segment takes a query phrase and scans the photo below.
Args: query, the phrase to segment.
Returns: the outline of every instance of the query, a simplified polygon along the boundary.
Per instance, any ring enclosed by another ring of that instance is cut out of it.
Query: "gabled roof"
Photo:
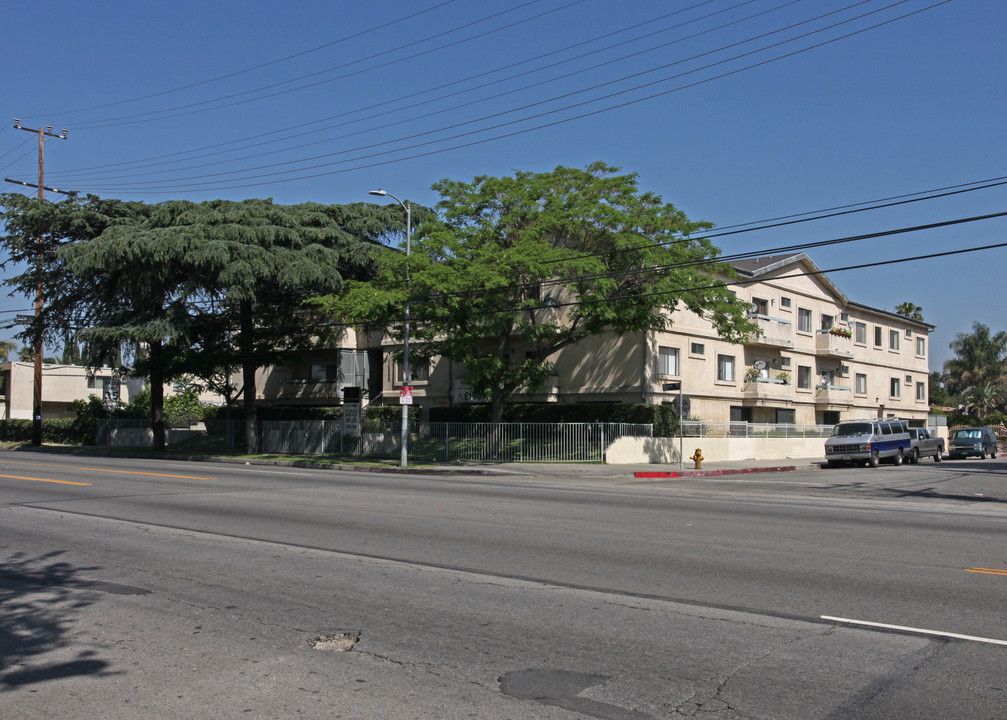
[[[853,306],[861,310],[915,324],[931,331],[936,327],[929,323],[912,319],[903,315],[873,307],[862,303],[851,301],[805,253],[801,252],[788,255],[772,256],[765,256],[729,262],[742,278],[757,279],[764,275],[792,268],[797,271],[796,266],[804,266],[800,271],[807,275],[812,275],[833,294],[841,307]]]

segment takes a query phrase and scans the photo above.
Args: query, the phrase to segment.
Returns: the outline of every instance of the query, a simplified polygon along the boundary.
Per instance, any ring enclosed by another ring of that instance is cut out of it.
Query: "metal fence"
[[[649,424],[600,423],[411,423],[408,449],[410,460],[436,462],[603,462],[606,448],[620,436],[653,437],[653,426]],[[329,455],[347,457],[398,458],[401,453],[401,423],[364,422],[360,436],[343,435],[341,421],[265,421],[261,423],[261,452],[268,454],[295,455]],[[242,451],[245,445],[244,424],[239,421],[213,421],[182,428],[169,428],[166,432],[166,445],[174,449],[195,451]],[[97,445],[123,447],[151,447],[154,439],[149,422],[140,420],[102,420],[99,425]]]
[[[733,421],[713,422],[688,420],[681,423],[684,437],[729,438],[824,438],[829,436],[834,425],[810,425],[749,423],[742,421]]]

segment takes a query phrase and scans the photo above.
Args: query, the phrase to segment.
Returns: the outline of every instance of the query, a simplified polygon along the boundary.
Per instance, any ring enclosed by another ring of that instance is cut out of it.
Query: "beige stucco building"
[[[85,367],[73,365],[44,364],[42,368],[42,414],[44,418],[62,418],[74,416],[73,400],[86,400],[92,395],[102,398],[108,393],[118,392],[118,399],[127,403],[138,382],[121,381],[110,368],[89,369]],[[31,419],[33,410],[34,382],[34,363],[13,361],[0,365],[2,375],[3,403],[0,419]]]
[[[721,340],[710,321],[684,309],[673,310],[670,330],[588,338],[549,357],[555,368],[548,384],[534,392],[517,392],[517,401],[556,403],[632,402],[677,404],[678,391],[665,391],[665,384],[680,383],[688,403],[687,416],[697,420],[767,423],[832,424],[842,419],[888,415],[924,420],[928,414],[929,336],[934,326],[850,300],[806,255],[800,254],[733,262],[741,280],[732,287],[738,297],[751,304],[750,317],[762,331],[740,346]],[[341,350],[318,350],[288,367],[270,368],[259,373],[258,395],[266,404],[338,404],[344,386],[363,387],[366,403],[397,405],[402,384],[401,372],[392,356],[400,347],[387,338],[348,334]],[[424,410],[480,402],[465,381],[465,368],[457,363],[437,359],[428,367],[413,367],[413,403]]]

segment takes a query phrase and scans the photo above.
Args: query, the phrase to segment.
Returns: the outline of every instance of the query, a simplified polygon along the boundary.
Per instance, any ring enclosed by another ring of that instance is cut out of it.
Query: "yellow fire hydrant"
[[[689,458],[695,462],[695,469],[701,469],[702,465],[703,458],[702,453],[700,448],[696,448],[695,453]]]

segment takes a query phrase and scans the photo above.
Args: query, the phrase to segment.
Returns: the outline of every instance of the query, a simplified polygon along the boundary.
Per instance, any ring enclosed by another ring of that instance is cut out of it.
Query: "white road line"
[[[902,631],[935,636],[951,638],[983,643],[1007,646],[1007,641],[995,639],[926,629],[879,623],[867,621],[827,616],[822,615],[821,619],[829,621],[885,629]]]

